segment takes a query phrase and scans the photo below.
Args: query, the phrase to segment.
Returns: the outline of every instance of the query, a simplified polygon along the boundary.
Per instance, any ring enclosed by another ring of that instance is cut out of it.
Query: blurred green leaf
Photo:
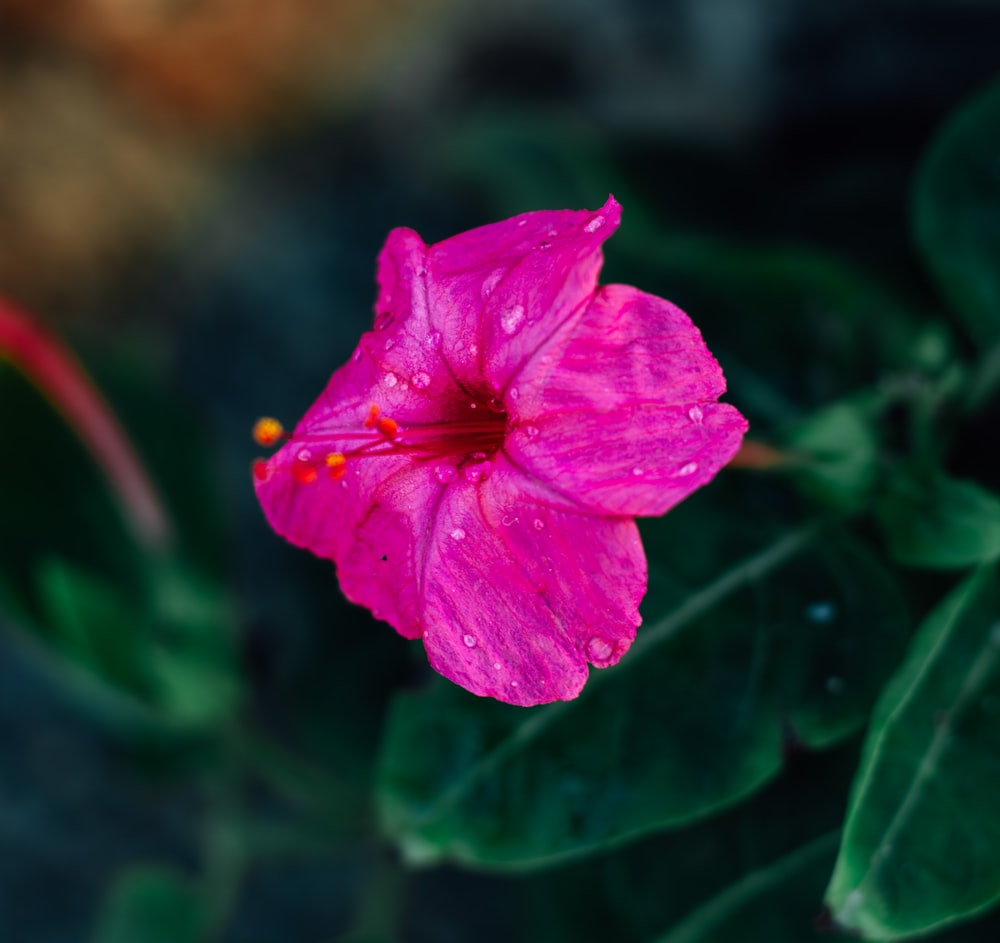
[[[735,939],[745,943],[772,943],[783,940],[801,941],[825,938],[815,928],[823,886],[835,856],[839,832],[819,838],[793,853],[748,875],[697,909],[669,932],[657,939],[656,943],[732,943]]]
[[[983,568],[958,586],[921,625],[905,661],[876,706],[850,803],[843,842],[826,897],[837,924],[872,939],[894,939],[916,935],[977,913],[1000,900],[1000,814],[997,803],[997,784],[1000,780],[1000,589],[995,568]]]
[[[952,479],[937,471],[902,469],[890,477],[886,492],[877,503],[876,512],[892,556],[905,565],[936,568],[962,568],[1000,558],[1000,498],[971,482]]]
[[[5,579],[0,578],[0,602],[6,627],[42,662],[63,689],[88,706],[96,716],[124,730],[166,733],[195,732],[226,723],[241,702],[242,681],[233,634],[233,614],[222,589],[173,560],[148,561],[146,598],[137,602],[122,588],[63,559],[45,559],[39,570],[38,585],[43,612],[35,618],[22,607]]]
[[[155,700],[171,720],[182,725],[209,725],[223,723],[237,707],[241,694],[241,681],[233,634],[234,618],[223,589],[181,564],[168,560],[152,571],[152,618],[156,627],[148,652]]]
[[[819,748],[857,730],[891,668],[907,627],[893,584],[873,561],[850,544],[808,528],[782,536],[711,580],[694,576],[705,587],[697,591],[680,581],[699,560],[715,573],[726,547],[697,541],[715,528],[692,508],[647,524],[651,588],[643,607],[646,624],[620,666],[594,673],[578,700],[526,710],[475,697],[441,681],[423,693],[399,695],[389,716],[377,789],[383,828],[414,862],[453,858],[488,867],[537,867],[622,843],[646,833],[695,821],[743,798],[779,773],[786,738]]]
[[[94,943],[200,943],[206,939],[208,912],[206,902],[197,889],[175,872],[159,867],[137,867],[128,871],[117,881],[105,903],[92,939]]]
[[[784,438],[784,444],[793,454],[793,470],[802,490],[813,498],[838,510],[855,511],[866,507],[876,477],[879,441],[868,408],[858,402],[839,402],[820,410],[792,428]]]
[[[47,611],[46,629],[55,644],[62,653],[101,677],[138,696],[146,693],[146,668],[142,656],[142,619],[133,601],[126,598],[122,592],[91,574],[63,560],[53,558],[42,562],[38,572],[39,595]]]
[[[1000,151],[1000,83],[994,83],[966,104],[941,130],[925,159],[919,175],[915,197],[915,230],[917,242],[940,288],[975,339],[986,348],[995,346],[1000,330],[1000,175],[997,168],[997,156]]]

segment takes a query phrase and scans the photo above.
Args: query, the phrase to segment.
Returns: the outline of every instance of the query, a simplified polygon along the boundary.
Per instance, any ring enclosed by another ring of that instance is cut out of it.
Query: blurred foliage
[[[986,87],[930,132],[995,65],[995,17],[921,4],[903,26],[870,3],[766,17],[763,3],[625,4],[553,0],[526,8],[491,3],[440,19],[413,4],[267,3],[254,18],[235,2],[136,5],[88,0],[54,6],[0,1],[0,92],[0,175],[0,282],[64,325],[152,471],[177,530],[169,549],[137,543],[75,434],[26,380],[0,361],[6,444],[0,526],[0,938],[51,943],[382,941],[803,941],[859,932],[868,938],[984,943],[1000,937],[1000,863],[998,634],[1000,325],[1000,191],[996,169],[1000,84]],[[429,241],[529,208],[598,205],[611,191],[626,207],[622,230],[608,245],[605,280],[637,284],[689,309],[727,373],[729,396],[780,460],[767,470],[732,469],[662,519],[641,522],[651,573],[638,642],[622,664],[594,674],[579,700],[526,711],[478,699],[430,675],[418,651],[340,596],[330,566],[282,544],[263,525],[249,483],[249,426],[260,412],[299,415],[369,321],[375,253],[390,225],[414,225]],[[912,183],[913,252],[903,222]]]

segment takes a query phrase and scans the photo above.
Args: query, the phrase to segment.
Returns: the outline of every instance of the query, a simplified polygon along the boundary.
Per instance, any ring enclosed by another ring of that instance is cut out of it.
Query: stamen
[[[304,445],[285,467],[297,483],[307,485],[316,482],[322,475],[332,481],[343,480],[349,463],[357,459],[407,455],[418,461],[444,460],[473,463],[477,469],[490,464],[487,458],[503,445],[505,425],[502,415],[493,412],[487,416],[404,427],[392,418],[382,415],[379,406],[372,404],[360,429],[286,434],[278,421],[269,417],[261,418],[254,426],[253,435],[258,444],[269,446],[282,439]],[[259,460],[253,464],[253,475],[258,482],[267,481],[275,471],[273,461]],[[323,443],[327,448],[341,446],[335,450],[314,452],[307,443]]]
[[[252,470],[253,476],[257,481],[262,482],[268,479],[271,473],[268,462],[264,459],[255,459],[252,465]]]
[[[296,481],[301,484],[310,484],[316,481],[318,473],[315,467],[307,462],[297,460],[291,464],[290,472]]]
[[[255,424],[253,428],[253,437],[256,443],[263,447],[268,447],[272,446],[283,436],[284,432],[282,425],[279,421],[271,417],[262,417]]]
[[[384,417],[377,420],[376,426],[378,430],[386,439],[391,440],[395,439],[399,431],[399,427],[396,421],[388,417]]]
[[[345,455],[340,452],[330,452],[325,457],[325,463],[329,471],[330,478],[334,480],[338,480],[342,478],[346,472],[346,466],[347,460]]]

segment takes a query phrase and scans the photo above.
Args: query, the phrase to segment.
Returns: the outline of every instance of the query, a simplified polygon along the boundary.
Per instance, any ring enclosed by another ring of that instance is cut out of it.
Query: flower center
[[[351,462],[383,456],[407,455],[417,462],[434,463],[434,475],[443,483],[454,481],[461,475],[474,483],[488,477],[492,466],[492,458],[502,445],[505,437],[507,416],[502,403],[495,399],[484,403],[470,402],[462,414],[455,418],[437,423],[402,426],[390,417],[381,415],[379,408],[373,405],[361,428],[317,434],[287,434],[277,420],[269,417],[260,419],[254,426],[253,437],[259,445],[267,447],[282,441],[293,442],[302,446],[289,467],[292,477],[301,484],[316,482],[322,475],[334,480],[343,479]],[[253,467],[255,477],[262,481],[270,477],[273,470],[268,460],[258,459]],[[325,447],[334,442],[338,445],[336,449]]]

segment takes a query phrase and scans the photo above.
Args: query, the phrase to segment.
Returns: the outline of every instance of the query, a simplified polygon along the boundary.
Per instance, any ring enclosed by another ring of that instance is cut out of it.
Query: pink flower
[[[637,610],[646,588],[646,561],[634,517],[661,514],[712,478],[737,450],[748,424],[732,406],[716,402],[726,387],[721,370],[687,316],[667,301],[623,285],[596,286],[603,242],[619,225],[620,205],[611,197],[600,211],[537,211],[464,233],[428,247],[411,229],[393,230],[379,258],[375,324],[278,452],[255,465],[256,490],[269,522],[287,540],[335,562],[343,592],[408,638],[422,638],[432,667],[477,694],[524,706],[576,697],[589,669],[615,664],[629,647],[641,620]],[[258,425],[258,440],[270,444],[281,430],[267,421]]]

